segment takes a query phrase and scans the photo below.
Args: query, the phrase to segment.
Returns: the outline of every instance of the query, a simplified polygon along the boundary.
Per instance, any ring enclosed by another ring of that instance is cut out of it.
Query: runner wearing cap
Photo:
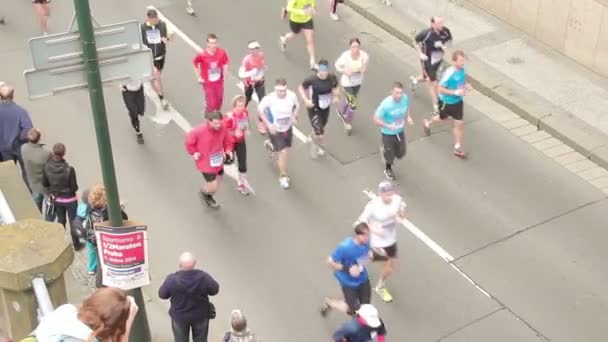
[[[333,342],[368,342],[370,341],[385,342],[387,332],[383,321],[379,317],[377,309],[372,304],[364,304],[357,310],[356,315],[353,319],[345,323],[333,334]]]
[[[290,32],[280,37],[280,46],[282,51],[285,51],[287,46],[287,42],[292,39],[301,32],[303,32],[306,40],[306,44],[309,56],[310,68],[314,70],[316,68],[315,61],[315,52],[314,39],[313,35],[314,31],[313,17],[315,13],[315,0],[288,0],[287,5],[283,12],[288,12]]]
[[[259,102],[265,95],[265,79],[264,75],[267,68],[265,61],[264,55],[261,49],[259,42],[255,41],[251,41],[248,45],[249,52],[243,59],[239,71],[239,77],[242,79],[244,87],[244,92],[246,99],[245,107],[250,103],[254,92],[255,92]],[[260,116],[257,116],[257,125],[258,129],[261,134],[267,134],[266,129]]]
[[[288,152],[292,145],[293,135],[293,126],[296,122],[299,105],[296,94],[287,88],[287,84],[286,80],[281,78],[276,80],[274,91],[265,96],[259,104],[258,109],[259,114],[268,130],[268,139],[264,143],[273,156],[277,152],[277,166],[280,174],[279,181],[280,186],[285,189],[289,188],[290,184],[290,179],[287,172]]]
[[[409,114],[409,98],[404,92],[403,85],[399,82],[394,82],[392,89],[391,94],[382,101],[377,109],[373,119],[376,125],[380,126],[382,145],[380,148],[381,156],[385,165],[384,173],[387,179],[393,180],[396,178],[393,170],[393,166],[395,159],[400,159],[405,156],[407,149],[405,133],[405,120],[409,125],[413,125],[413,120]]]
[[[158,12],[154,9],[148,9],[147,14],[147,20],[141,27],[143,43],[152,50],[154,67],[153,78],[153,87],[157,94],[164,109],[168,109],[169,104],[164,97],[161,75],[166,61],[166,45],[170,38],[171,34],[165,22],[158,18]]]
[[[328,259],[329,266],[334,270],[334,274],[340,285],[343,293],[344,299],[335,299],[325,298],[321,306],[320,314],[325,317],[330,309],[335,309],[339,311],[350,315],[354,315],[361,305],[370,303],[371,297],[371,288],[367,269],[365,263],[370,259],[370,247],[369,242],[370,236],[370,232],[369,228],[365,222],[356,223],[354,230],[355,236],[347,238],[340,243]]]
[[[218,46],[217,37],[214,33],[207,34],[207,47],[193,59],[194,70],[199,82],[203,87],[203,91],[205,95],[205,113],[209,113],[221,110],[224,94],[224,79],[228,73],[228,69],[229,57],[225,50]]]
[[[352,131],[352,124],[357,104],[357,97],[362,84],[364,74],[367,68],[369,58],[367,53],[359,48],[361,44],[359,38],[352,38],[349,42],[350,49],[342,53],[335,63],[336,70],[342,74],[340,84],[343,90],[343,99],[337,110],[338,116],[343,122],[346,133],[350,135]]]
[[[310,143],[310,153],[313,158],[324,155],[325,151],[321,148],[324,142],[324,128],[328,122],[331,103],[337,101],[340,93],[336,76],[329,72],[329,62],[323,59],[319,61],[317,72],[303,81],[299,87],[299,92],[301,97],[307,108],[310,121],[312,128],[312,134],[309,138]]]
[[[228,132],[231,136],[233,144],[233,148],[238,167],[237,189],[242,195],[247,195],[251,192],[251,188],[246,178],[247,168],[247,159],[246,136],[249,135],[249,114],[247,109],[245,106],[246,101],[244,95],[236,95],[232,101],[232,110],[226,113],[223,118],[223,123]]]
[[[397,243],[397,228],[399,221],[405,218],[406,204],[400,195],[395,193],[394,185],[388,181],[382,181],[378,187],[378,195],[367,203],[357,222],[364,222],[369,226],[371,235],[370,243],[373,254],[373,261],[383,261],[381,275],[374,290],[384,302],[392,302],[392,296],[386,288],[386,280],[392,273],[394,269],[398,252]]]

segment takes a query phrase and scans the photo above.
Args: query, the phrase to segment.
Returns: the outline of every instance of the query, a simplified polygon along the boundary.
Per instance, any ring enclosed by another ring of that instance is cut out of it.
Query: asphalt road
[[[409,220],[451,257],[451,266],[417,236],[405,229],[399,233],[400,267],[389,283],[396,301],[387,305],[373,298],[387,324],[391,341],[600,341],[608,318],[606,312],[608,282],[604,270],[608,202],[601,193],[473,108],[466,106],[465,144],[472,157],[466,162],[451,156],[451,131],[439,128],[430,138],[424,137],[420,123],[431,109],[425,90],[413,95],[413,114],[417,126],[408,129],[408,157],[397,166],[399,188],[409,204]],[[372,60],[360,98],[360,109],[353,137],[345,136],[337,119],[331,117],[328,130],[328,158],[309,160],[306,146],[297,140],[289,158],[293,187],[287,191],[278,188],[277,175],[256,133],[249,138],[250,181],[257,195],[245,198],[234,190],[234,182],[228,177],[217,199],[224,205],[219,212],[208,211],[198,200],[197,189],[202,180],[184,149],[181,125],[144,121],[145,145],[136,145],[117,87],[107,87],[105,93],[120,190],[131,216],[150,225],[152,284],[146,291],[152,298],[147,307],[157,341],[171,340],[167,304],[152,297],[166,274],[175,270],[179,253],[187,249],[199,256],[201,266],[221,282],[221,293],[215,300],[220,318],[212,324],[211,337],[217,341],[226,329],[230,310],[238,306],[249,315],[251,328],[267,341],[326,341],[339,322],[346,318],[336,315],[324,321],[316,311],[323,296],[339,294],[339,289],[324,261],[336,243],[351,233],[351,224],[367,201],[364,189],[374,189],[383,176],[378,151],[379,133],[370,120],[377,103],[387,95],[393,80],[403,80],[417,71],[415,59],[396,57],[399,47],[385,44],[374,26],[344,8],[341,22],[331,23],[323,6],[316,22],[318,56],[334,60],[347,46],[348,37],[359,36]],[[234,73],[250,39],[259,40],[267,55],[268,78],[286,77],[293,90],[308,73],[304,42],[298,38],[284,55],[278,50],[278,36],[288,29],[278,16],[282,1],[195,1],[198,18],[187,16],[181,3],[106,0],[92,4],[95,18],[103,24],[144,18],[146,5],[154,5],[196,43],[202,45],[207,32],[215,32],[230,55],[232,76],[226,81],[226,100],[239,93]],[[18,101],[30,109],[36,126],[42,129],[45,142],[63,141],[68,146],[67,159],[76,167],[82,188],[101,178],[87,93],[76,93],[28,102],[22,71],[31,66],[27,39],[38,34],[33,12],[28,2],[13,2],[2,9],[9,25],[0,28],[0,78],[16,85]],[[164,74],[166,97],[190,125],[201,123],[202,93],[190,66],[195,50],[178,35],[170,45]],[[67,28],[72,12],[71,2],[55,2],[50,31],[59,32]],[[298,129],[307,135],[310,129],[303,112]],[[458,267],[484,290],[477,288],[452,266]],[[155,116],[155,104],[148,100],[148,116]],[[377,279],[378,269],[372,266],[373,281]]]

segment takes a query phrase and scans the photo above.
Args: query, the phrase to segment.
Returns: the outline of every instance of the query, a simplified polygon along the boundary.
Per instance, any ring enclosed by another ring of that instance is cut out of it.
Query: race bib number
[[[396,128],[399,129],[403,128],[404,126],[405,120],[403,119],[399,119],[394,122]]]
[[[214,62],[210,64],[210,65],[208,73],[208,78],[210,82],[218,81],[221,77],[221,70],[218,66],[216,62]]]
[[[152,29],[154,30],[150,30],[146,31],[146,38],[149,44],[159,44],[162,42],[160,30],[156,29]]]
[[[351,83],[352,83],[356,84],[361,83],[362,79],[362,73],[360,72],[356,72],[351,74],[350,79]]]
[[[370,331],[370,336],[372,340],[372,341],[376,341],[378,335],[376,331],[372,331],[371,333]]]
[[[211,155],[209,159],[210,165],[212,167],[219,167],[223,165],[224,159],[224,155],[223,151],[221,152],[215,153]]]
[[[332,95],[330,94],[322,94],[324,95],[319,95],[319,106],[321,109],[325,109],[329,107],[331,103],[332,97]]]
[[[249,125],[248,120],[244,119],[243,120],[239,120],[237,124],[237,128],[241,130],[243,130],[247,129]]]
[[[442,61],[444,53],[442,52],[444,51],[435,51],[431,52],[431,64],[436,64]]]
[[[383,227],[381,228],[388,229],[392,228],[396,225],[396,221],[391,219],[392,220],[389,220],[382,222],[381,226]]]
[[[437,48],[441,48],[443,46],[443,42],[441,41],[435,41],[434,43],[434,47]]]
[[[276,123],[280,130],[283,130],[289,128],[291,118],[287,117],[285,118],[278,118],[276,121]]]

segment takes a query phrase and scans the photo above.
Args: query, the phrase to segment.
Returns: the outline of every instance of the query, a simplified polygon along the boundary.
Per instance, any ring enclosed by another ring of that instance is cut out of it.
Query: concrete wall
[[[591,69],[592,69],[608,77],[608,0],[468,0],[505,21]]]

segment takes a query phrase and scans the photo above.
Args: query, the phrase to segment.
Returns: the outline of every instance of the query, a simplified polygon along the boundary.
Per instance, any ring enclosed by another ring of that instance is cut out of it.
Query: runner
[[[43,35],[48,35],[48,19],[50,15],[50,0],[32,0],[37,16],[41,31]]]
[[[193,16],[197,16],[196,15],[195,11],[192,6],[192,1],[190,0],[186,0],[186,11],[189,15]]]
[[[470,85],[466,82],[465,67],[466,58],[463,51],[458,50],[453,52],[452,57],[452,66],[445,71],[439,84],[439,99],[438,101],[439,113],[433,116],[431,120],[424,120],[424,130],[427,135],[431,135],[431,125],[435,122],[448,119],[450,116],[453,120],[454,150],[454,155],[463,159],[468,156],[462,148],[462,139],[464,131],[463,110],[464,105],[463,98],[466,94]]]
[[[197,169],[201,172],[205,180],[205,184],[202,187],[199,193],[209,208],[216,209],[220,207],[213,197],[219,187],[224,170],[224,161],[227,159],[232,159],[232,150],[233,146],[230,135],[222,123],[222,114],[218,112],[207,113],[207,122],[196,127],[187,133],[185,140],[185,148],[195,161]]]
[[[287,42],[292,39],[302,31],[305,37],[309,56],[310,68],[314,70],[316,69],[315,60],[314,31],[314,26],[313,19],[315,12],[315,0],[288,0],[287,6],[285,9],[289,16],[289,26],[291,31],[280,37],[280,46],[282,51],[285,51],[287,46]]]
[[[199,82],[203,85],[203,89],[205,96],[205,112],[209,113],[221,110],[224,94],[224,79],[228,72],[228,68],[229,58],[225,50],[218,46],[217,37],[213,32],[207,35],[207,47],[194,58],[193,63],[196,75]]]
[[[140,144],[144,143],[143,135],[141,132],[140,121],[139,117],[144,115],[145,109],[145,99],[143,82],[140,80],[130,80],[128,83],[121,85],[122,96],[130,118],[132,126],[136,133],[137,142]]]
[[[353,316],[360,307],[364,304],[369,304],[371,299],[371,288],[367,269],[365,263],[369,260],[370,254],[370,247],[369,243],[370,233],[369,228],[365,222],[357,223],[354,229],[355,236],[346,238],[337,247],[327,261],[330,267],[334,270],[334,274],[340,285],[343,293],[344,299],[335,299],[325,298],[321,306],[320,313],[324,318],[331,309],[335,309],[343,313]]]
[[[293,126],[297,120],[297,114],[299,110],[299,105],[296,94],[287,88],[287,80],[280,78],[275,83],[274,91],[265,96],[260,103],[258,107],[259,114],[267,128],[269,139],[264,142],[265,146],[270,150],[272,155],[278,152],[277,161],[277,166],[280,174],[279,181],[280,186],[285,189],[289,188],[291,180],[287,172],[288,152],[292,144],[293,136]]]
[[[363,304],[356,313],[356,316],[351,320],[343,324],[333,335],[333,342],[368,342],[372,341],[381,342],[386,342],[386,334],[387,334],[384,322],[379,317],[377,309],[372,304]]]
[[[326,154],[321,147],[324,143],[324,129],[328,121],[331,103],[337,100],[340,92],[338,87],[338,83],[335,75],[329,72],[329,62],[323,59],[318,62],[318,69],[315,75],[310,76],[303,81],[299,87],[299,92],[301,97],[307,108],[309,117],[313,131],[311,136],[309,136],[311,157],[314,158]]]
[[[165,64],[166,58],[166,47],[171,35],[167,26],[166,23],[159,19],[157,11],[154,9],[149,9],[147,13],[147,21],[142,26],[142,38],[145,45],[152,50],[153,56],[154,69],[153,78],[154,78],[153,87],[158,95],[161,103],[164,109],[168,109],[169,104],[165,98],[162,85],[161,74]]]
[[[243,81],[245,97],[246,97],[246,108],[251,101],[254,91],[259,101],[265,96],[265,80],[264,75],[266,68],[265,59],[260,44],[256,41],[251,41],[248,45],[249,53],[244,58],[239,69],[239,76]],[[267,134],[266,129],[260,116],[257,116],[257,126],[260,134]]]
[[[383,261],[381,275],[375,288],[374,289],[384,302],[390,302],[394,299],[386,287],[386,280],[392,273],[395,267],[398,250],[397,245],[397,231],[398,221],[405,218],[406,203],[403,201],[402,197],[395,193],[394,185],[388,181],[382,181],[378,187],[378,196],[371,200],[367,205],[358,219],[358,222],[365,222],[370,227],[371,237],[371,246],[373,254],[373,261]]]
[[[418,77],[412,76],[410,78],[413,92],[419,82],[429,81],[429,90],[435,113],[438,113],[437,101],[438,95],[438,84],[437,77],[438,71],[442,62],[447,43],[452,41],[452,35],[448,28],[443,26],[443,19],[437,16],[431,17],[431,27],[417,34],[415,38],[416,43],[415,47],[419,54],[422,68],[422,75]]]
[[[231,136],[233,147],[238,165],[238,169],[239,173],[237,183],[237,190],[242,194],[247,196],[250,192],[250,187],[245,176],[247,171],[247,161],[246,136],[249,135],[249,123],[248,119],[249,115],[247,108],[245,106],[246,100],[244,95],[236,95],[232,101],[232,110],[227,113],[224,117],[224,125]]]
[[[360,49],[360,40],[357,38],[352,38],[349,42],[350,49],[342,53],[335,63],[336,70],[342,74],[340,81],[343,91],[344,96],[340,105],[337,110],[338,117],[343,121],[345,131],[349,136],[352,132],[352,124],[357,104],[357,97],[362,83],[363,77],[368,65],[369,58],[368,54]]]
[[[392,89],[392,93],[381,102],[374,116],[374,121],[376,125],[380,126],[382,145],[380,148],[380,153],[385,164],[384,174],[388,179],[393,180],[396,178],[393,170],[393,166],[395,159],[400,159],[405,156],[407,147],[406,143],[406,139],[404,131],[405,127],[405,120],[407,120],[409,125],[415,124],[409,114],[409,98],[404,92],[403,85],[399,82],[394,82]]]

